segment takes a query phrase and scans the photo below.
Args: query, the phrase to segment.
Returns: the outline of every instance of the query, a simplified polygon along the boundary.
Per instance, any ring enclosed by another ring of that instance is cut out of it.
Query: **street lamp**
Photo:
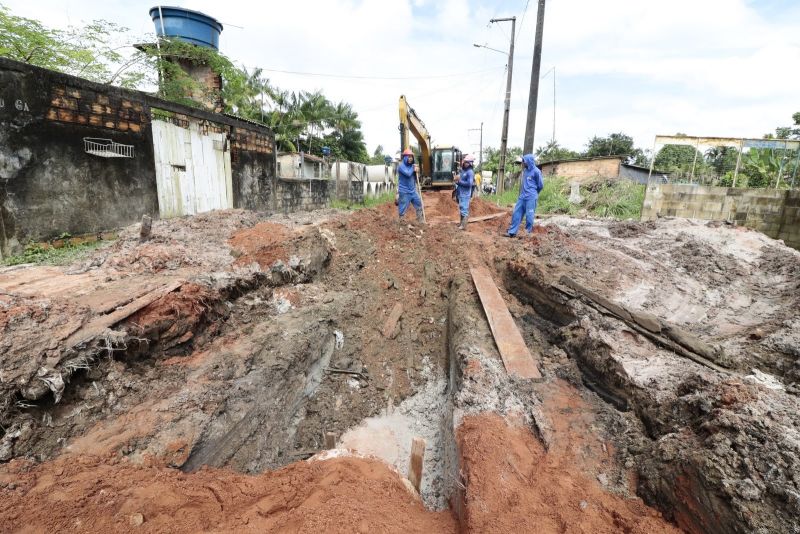
[[[508,56],[508,52],[489,47],[485,45],[481,45],[473,42],[473,46],[479,48],[483,48],[497,52],[502,54],[506,56]]]

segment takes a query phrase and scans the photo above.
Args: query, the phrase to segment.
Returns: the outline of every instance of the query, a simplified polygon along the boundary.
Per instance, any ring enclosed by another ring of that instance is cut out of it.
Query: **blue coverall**
[[[413,204],[416,211],[420,213],[422,209],[422,204],[416,186],[416,172],[413,164],[409,160],[409,156],[403,156],[402,161],[398,166],[398,192],[399,200],[398,204],[399,216],[402,218],[407,210],[409,203]]]
[[[460,172],[459,180],[456,182],[457,186],[457,193],[460,215],[466,218],[469,214],[469,207],[472,193],[472,189],[474,182],[474,170],[469,166],[467,169]]]
[[[513,212],[511,225],[507,231],[508,235],[512,236],[516,235],[524,214],[526,221],[525,227],[527,232],[532,232],[534,221],[535,212],[539,194],[543,188],[543,181],[541,171],[535,166],[535,157],[531,154],[523,155],[523,172],[521,188],[517,203],[514,208]]]

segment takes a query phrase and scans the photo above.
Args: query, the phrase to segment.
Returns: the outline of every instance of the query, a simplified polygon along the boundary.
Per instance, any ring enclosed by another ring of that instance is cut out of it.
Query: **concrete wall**
[[[298,211],[311,211],[328,207],[333,199],[337,198],[337,182],[333,179],[307,179],[277,178],[274,197],[274,211],[286,214]],[[340,200],[348,200],[355,203],[363,202],[364,196],[362,189],[362,182],[353,181],[349,182],[341,181],[338,185],[349,188],[349,193]]]
[[[267,211],[275,210],[275,140],[270,130],[257,124],[161,100],[145,93],[120,89],[0,58],[0,257],[18,252],[28,241],[45,241],[66,232],[76,235],[96,233],[132,224],[144,214],[159,216],[151,124],[153,113],[165,114],[178,123],[187,122],[190,117],[225,132],[230,143],[234,206]],[[134,147],[134,158],[106,158],[86,153],[83,140],[87,137],[103,138]]]
[[[336,195],[336,182],[331,179],[281,179],[277,177],[275,139],[271,131],[259,124],[162,100],[145,93],[112,87],[0,58],[0,258],[19,252],[27,242],[49,240],[65,232],[75,235],[91,234],[116,229],[139,221],[145,213],[157,218],[159,212],[152,129],[153,116],[182,126],[199,121],[206,128],[225,135],[224,150],[230,150],[233,205],[237,208],[283,213],[327,207]],[[84,137],[103,138],[134,147],[134,158],[105,158],[85,152]],[[363,181],[343,181],[339,184],[341,196],[352,202],[362,202],[365,194]],[[358,163],[358,167],[366,177],[366,168]]]
[[[598,158],[598,159],[544,163],[539,166],[544,176],[562,176],[581,183],[587,182],[599,178],[615,178],[619,176],[620,172],[621,158]]]
[[[712,187],[688,184],[654,184],[647,187],[642,212],[642,220],[652,220],[660,216],[671,216],[711,220],[727,220],[756,229],[773,238],[780,239],[793,248],[800,249],[800,190],[782,190]]]
[[[128,93],[101,86],[70,83],[75,79],[0,58],[0,97],[4,104],[0,109],[0,209],[2,213],[0,229],[0,257],[18,251],[25,242],[49,239],[67,231],[75,235],[105,231],[129,224],[146,214],[157,216],[158,210],[152,141],[149,131],[148,107],[144,102],[129,98]],[[83,137],[109,138],[134,147],[135,158],[102,158],[85,153]]]
[[[273,211],[273,194],[277,178],[276,167],[276,149],[274,137],[269,131],[263,128],[247,128],[240,126],[232,126],[230,130],[231,148],[231,162],[233,189],[234,207],[260,211]]]

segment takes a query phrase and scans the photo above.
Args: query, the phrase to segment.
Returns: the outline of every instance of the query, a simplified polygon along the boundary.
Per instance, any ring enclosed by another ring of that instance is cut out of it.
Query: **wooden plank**
[[[560,283],[569,287],[587,299],[597,310],[609,312],[658,345],[666,348],[675,353],[721,373],[729,373],[714,360],[716,356],[712,347],[693,334],[654,316],[637,311],[625,308],[609,300],[566,276],[561,276]]]
[[[509,212],[499,212],[492,214],[482,216],[472,217],[469,218],[468,223],[473,223],[480,222],[497,218],[507,214]],[[454,224],[459,224],[461,221],[450,221]]]
[[[419,494],[423,471],[423,466],[425,447],[426,443],[424,439],[420,437],[414,437],[412,441],[411,453],[410,457],[408,475],[408,479]]]
[[[387,319],[382,330],[382,333],[384,337],[392,339],[398,335],[397,328],[397,324],[403,312],[403,308],[402,303],[397,302],[394,306]]]
[[[492,332],[508,374],[530,379],[541,379],[541,374],[538,368],[537,363],[527,347],[503,299],[488,270],[483,267],[474,267],[470,270]]]
[[[118,309],[111,313],[95,317],[91,320],[82,328],[70,336],[66,341],[66,347],[70,348],[80,343],[88,340],[100,334],[108,328],[125,319],[134,313],[142,309],[156,300],[181,287],[184,281],[174,281],[168,285],[150,292],[123,307]]]

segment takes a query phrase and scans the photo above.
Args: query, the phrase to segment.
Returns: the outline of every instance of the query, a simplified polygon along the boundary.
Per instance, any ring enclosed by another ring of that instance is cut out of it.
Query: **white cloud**
[[[785,0],[786,17],[762,15],[758,3],[741,0],[674,0],[670,2],[646,2],[635,0],[551,0],[547,3],[542,73],[557,65],[556,137],[571,148],[581,148],[589,137],[621,130],[635,136],[640,146],[649,147],[655,133],[674,133],[758,136],[786,123],[798,107],[796,89],[800,84],[800,23],[790,0]],[[489,18],[518,15],[518,33],[510,123],[510,145],[521,145],[524,131],[537,2],[531,0],[524,21],[519,19],[525,0],[486,3],[472,0],[301,0],[278,2],[187,0],[177,4],[211,14],[227,25],[221,37],[221,48],[228,56],[250,67],[345,75],[420,76],[464,73],[461,77],[397,80],[356,80],[268,73],[274,83],[288,90],[323,90],[330,99],[350,101],[361,116],[370,153],[379,142],[393,152],[397,144],[397,98],[404,93],[426,122],[436,142],[461,144],[466,150],[477,139],[467,131],[484,123],[484,146],[499,146],[506,59],[501,54],[472,47],[474,41],[505,51],[508,45],[509,24],[487,26]],[[56,25],[102,17],[130,27],[138,34],[153,29],[148,13],[153,1],[2,0],[13,12]],[[536,144],[542,144],[552,136],[553,99],[552,78],[547,77],[540,86]],[[769,2],[773,11],[780,2]]]

